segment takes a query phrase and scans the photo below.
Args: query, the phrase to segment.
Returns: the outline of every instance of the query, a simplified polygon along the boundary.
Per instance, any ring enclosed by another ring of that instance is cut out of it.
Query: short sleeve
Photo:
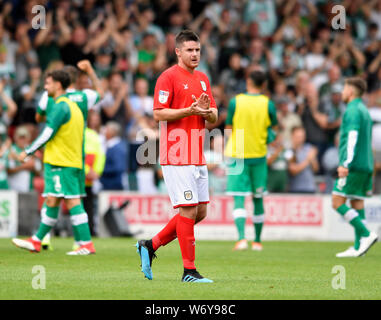
[[[156,83],[154,95],[154,101],[153,110],[158,109],[170,108],[172,99],[173,99],[173,85],[170,77],[165,73],[158,78],[158,79]]]
[[[276,108],[274,102],[271,100],[269,100],[268,110],[270,119],[271,121],[271,126],[274,126],[278,124]]]
[[[37,109],[37,113],[43,116],[43,115],[47,115],[46,114],[48,103],[48,99],[49,99],[47,91],[44,91],[38,103]]]
[[[210,103],[210,107],[213,108],[217,108],[217,107],[216,103],[212,94],[210,83],[208,78],[206,77],[208,76],[205,76],[205,80],[207,84],[207,93],[210,98],[211,102]]]
[[[90,89],[85,89],[81,91],[86,95],[87,99],[87,106],[88,110],[92,109],[96,103],[97,104],[100,100],[100,96],[98,92],[94,90]]]
[[[235,111],[236,105],[236,99],[234,96],[229,102],[228,108],[227,117],[225,121],[225,125],[232,125],[233,123],[233,119]]]

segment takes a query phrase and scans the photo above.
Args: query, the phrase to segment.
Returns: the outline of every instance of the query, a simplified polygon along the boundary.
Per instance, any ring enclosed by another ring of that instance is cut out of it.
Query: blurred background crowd
[[[34,189],[43,168],[38,156],[21,165],[14,156],[36,137],[42,125],[35,122],[36,109],[43,90],[43,75],[48,71],[86,59],[90,61],[102,83],[105,94],[89,113],[88,126],[99,134],[106,159],[104,169],[93,188],[112,190],[129,190],[149,194],[166,192],[159,164],[139,164],[136,157],[143,142],[148,142],[154,150],[158,146],[158,125],[152,118],[153,93],[156,80],[163,70],[176,63],[175,46],[175,34],[186,27],[199,33],[202,49],[199,69],[208,75],[219,111],[219,121],[206,127],[214,132],[206,156],[209,168],[211,194],[224,193],[226,182],[226,169],[223,159],[224,137],[224,124],[229,100],[235,95],[245,91],[245,78],[249,71],[260,69],[268,74],[268,89],[266,93],[274,101],[278,111],[279,133],[275,141],[269,145],[269,192],[289,192],[330,193],[338,161],[337,134],[345,107],[340,96],[345,76],[362,76],[368,82],[368,91],[364,97],[374,121],[373,143],[376,162],[375,192],[381,192],[381,68],[381,0],[220,0],[216,1],[196,0],[72,0],[40,1],[32,0],[2,0],[0,4],[0,140],[0,187],[24,191]],[[332,6],[342,4],[346,8],[345,30],[332,29]],[[37,13],[32,11],[35,5],[43,5],[46,9],[45,28],[33,29],[32,22]],[[92,83],[84,72],[78,77],[77,89],[92,88]]]

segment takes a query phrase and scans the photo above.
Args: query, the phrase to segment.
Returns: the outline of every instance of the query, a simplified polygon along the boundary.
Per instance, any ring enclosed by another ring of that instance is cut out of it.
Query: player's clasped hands
[[[194,115],[206,116],[212,113],[212,110],[208,107],[210,107],[210,98],[206,93],[202,93],[198,100],[193,94],[192,97],[193,101],[194,101],[190,107],[190,112],[193,116]]]
[[[194,95],[192,97],[194,101],[197,101],[199,106],[204,109],[209,109],[210,105],[210,98],[206,93],[202,93],[198,100],[196,98]]]

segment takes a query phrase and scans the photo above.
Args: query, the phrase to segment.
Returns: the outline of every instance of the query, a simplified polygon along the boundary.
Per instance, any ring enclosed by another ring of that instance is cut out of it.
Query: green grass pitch
[[[334,254],[345,249],[351,244],[339,242],[264,242],[264,252],[255,252],[250,250],[239,252],[232,252],[233,241],[197,241],[196,252],[196,265],[201,274],[214,280],[213,284],[181,283],[182,261],[177,241],[157,250],[158,258],[153,263],[153,281],[146,280],[140,270],[140,262],[135,246],[136,240],[118,238],[94,240],[97,251],[97,255],[87,256],[65,256],[66,251],[70,250],[73,239],[53,238],[54,251],[43,251],[37,254],[16,248],[9,239],[0,239],[0,299],[97,299],[170,300],[215,299],[219,300],[290,299],[381,299],[381,244],[375,244],[365,257],[348,259],[337,259]],[[32,287],[32,279],[40,274],[31,272],[34,265],[44,266],[46,273],[46,288],[37,290]],[[337,274],[331,271],[337,264],[345,268],[345,289],[332,289],[332,280]]]

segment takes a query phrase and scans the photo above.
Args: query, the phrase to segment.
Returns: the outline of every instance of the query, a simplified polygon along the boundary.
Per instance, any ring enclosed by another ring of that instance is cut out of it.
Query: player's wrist
[[[91,78],[92,82],[96,77],[96,75],[95,70],[91,67],[85,71],[87,75]]]
[[[189,108],[185,108],[184,113],[185,116],[189,116],[193,115],[192,108],[192,106],[187,107]]]

